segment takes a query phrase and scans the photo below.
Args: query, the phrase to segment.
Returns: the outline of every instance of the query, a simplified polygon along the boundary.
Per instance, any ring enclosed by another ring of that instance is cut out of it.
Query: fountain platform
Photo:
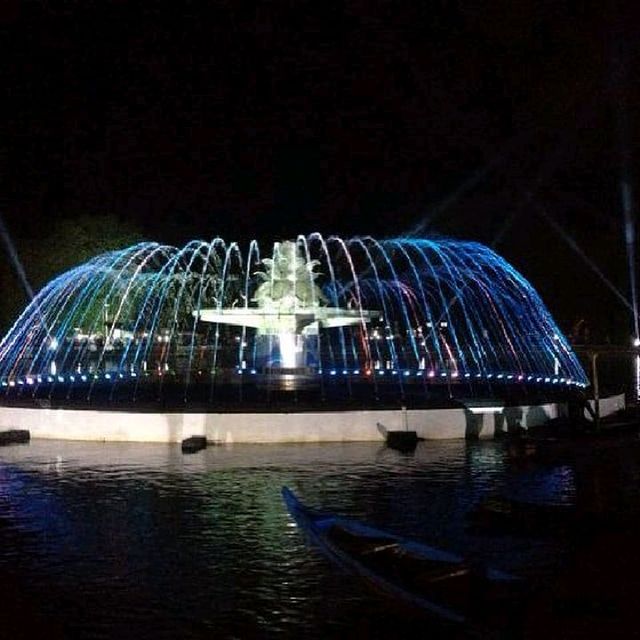
[[[38,405],[18,402],[0,404],[0,431],[10,428],[27,429],[33,438],[80,440],[178,443],[192,436],[201,436],[211,443],[223,444],[246,443],[360,442],[373,441],[384,442],[385,436],[377,426],[382,423],[388,431],[401,430],[415,431],[418,438],[429,440],[442,439],[491,438],[513,425],[526,429],[544,424],[548,421],[568,414],[567,398],[557,397],[551,400],[512,401],[501,406],[492,406],[489,413],[473,413],[461,402],[443,400],[399,406],[391,397],[387,401],[358,406],[353,400],[329,405],[318,402],[273,402],[270,406],[238,402],[215,406],[195,403],[165,406],[158,402],[123,403],[94,406],[66,401],[58,403],[43,398]],[[625,408],[624,394],[601,399],[600,410],[603,417]]]

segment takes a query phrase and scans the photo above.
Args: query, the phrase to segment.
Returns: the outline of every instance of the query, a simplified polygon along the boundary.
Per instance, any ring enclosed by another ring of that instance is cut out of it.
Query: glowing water
[[[522,384],[586,385],[587,379],[579,363],[534,289],[515,269],[487,247],[472,242],[399,238],[379,241],[369,237],[325,238],[318,233],[296,238],[297,251],[312,268],[298,272],[296,291],[305,291],[305,305],[295,305],[295,322],[313,329],[288,331],[280,341],[279,366],[301,365],[318,375],[336,375],[380,385],[386,375],[398,385],[488,380]],[[255,294],[264,283],[263,250],[253,241],[244,253],[238,245],[216,238],[211,242],[193,241],[181,248],[146,242],[99,256],[54,279],[41,290],[0,343],[0,379],[4,387],[24,385],[28,377],[34,385],[106,381],[115,387],[133,378],[172,379],[188,384],[238,372],[256,376],[274,366],[274,335],[264,335],[256,325],[230,326],[214,318],[225,310],[249,317],[256,309]],[[201,310],[212,310],[214,322],[199,321]],[[341,312],[350,324],[334,321]]]

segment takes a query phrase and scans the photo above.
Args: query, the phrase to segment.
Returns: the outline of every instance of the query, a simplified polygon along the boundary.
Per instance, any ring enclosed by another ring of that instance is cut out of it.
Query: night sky
[[[533,282],[566,331],[576,319],[587,316],[605,333],[631,327],[629,315],[554,227],[560,225],[620,290],[629,295],[619,180],[627,170],[634,190],[637,161],[630,152],[638,143],[637,110],[638,20],[624,3],[536,1],[462,2],[361,2],[179,3],[180,11],[164,12],[159,3],[101,2],[14,2],[1,5],[3,114],[0,152],[2,213],[13,236],[54,240],[59,220],[81,214],[113,214],[137,226],[148,239],[180,244],[194,237],[270,241],[310,232],[387,236],[412,232],[477,240],[492,246]]]

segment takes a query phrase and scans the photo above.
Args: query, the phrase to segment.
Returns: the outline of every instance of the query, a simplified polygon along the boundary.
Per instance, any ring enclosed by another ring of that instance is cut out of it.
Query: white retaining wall
[[[404,429],[405,425],[425,439],[448,439],[463,438],[472,430],[481,438],[492,438],[496,428],[506,430],[509,423],[526,427],[535,426],[566,412],[563,404],[546,404],[533,406],[511,407],[502,410],[476,408],[474,414],[463,409],[372,410],[366,411],[278,413],[146,413],[119,411],[0,407],[0,430],[15,429],[29,429],[33,438],[99,441],[161,442],[178,442],[192,435],[205,435],[209,441],[228,443],[336,442],[384,440],[385,430]]]
[[[624,394],[620,394],[615,396],[607,397],[599,399],[599,412],[601,417],[609,415],[625,408],[626,404]],[[589,404],[594,411],[595,409],[595,400],[589,400]],[[585,417],[591,421],[592,416],[585,409]]]

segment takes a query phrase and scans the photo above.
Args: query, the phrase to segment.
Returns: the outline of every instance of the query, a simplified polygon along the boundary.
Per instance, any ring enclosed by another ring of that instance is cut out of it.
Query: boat
[[[205,436],[190,436],[182,441],[181,446],[182,453],[189,454],[196,453],[206,448],[207,446],[207,441]]]
[[[401,430],[389,430],[382,423],[377,423],[378,431],[384,436],[387,447],[403,452],[408,453],[415,451],[418,441],[422,439],[418,437],[416,430],[409,430],[406,407],[402,408],[403,414],[404,428]]]
[[[0,446],[3,446],[13,444],[24,444],[29,443],[30,439],[30,433],[28,430],[13,429],[0,432]]]
[[[393,431],[387,431],[386,438],[386,443],[387,447],[403,452],[411,452],[415,450],[418,442],[418,437],[416,431],[410,431],[397,430]]]
[[[288,487],[282,487],[282,496],[291,516],[306,535],[330,560],[350,572],[361,576],[373,587],[391,597],[399,603],[447,622],[468,626],[487,638],[495,629],[510,630],[523,623],[525,582],[521,578],[467,560],[456,554],[407,539],[372,527],[355,520],[313,510],[304,505]]]

